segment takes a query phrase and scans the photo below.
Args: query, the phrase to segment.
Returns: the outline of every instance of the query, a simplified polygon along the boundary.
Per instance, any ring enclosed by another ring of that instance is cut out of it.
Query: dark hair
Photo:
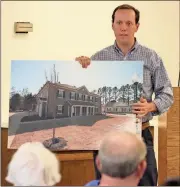
[[[176,177],[166,180],[164,184],[162,185],[165,186],[180,186],[180,177]]]
[[[136,25],[138,23],[140,18],[140,14],[139,10],[138,10],[132,6],[127,4],[122,4],[124,5],[121,5],[115,8],[112,15],[112,23],[114,23],[115,14],[117,10],[127,9],[131,10],[130,9],[134,11],[135,13],[135,19]]]

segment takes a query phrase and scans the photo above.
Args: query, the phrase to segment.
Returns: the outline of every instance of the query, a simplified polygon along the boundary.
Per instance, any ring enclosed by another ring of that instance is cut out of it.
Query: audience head
[[[137,185],[139,182],[145,171],[146,167],[146,155],[147,153],[146,146],[141,138],[140,139],[137,135],[127,132],[113,132],[106,136],[101,143],[98,156],[97,155],[96,163],[98,168],[101,173],[102,177],[102,181],[103,180],[103,176],[109,180],[111,179],[111,182],[116,181],[117,185],[132,185]],[[102,182],[102,184],[107,185]],[[110,184],[115,185],[115,184]]]
[[[164,186],[180,186],[180,177],[174,177],[176,178],[171,178],[166,181],[163,185]]]
[[[20,146],[13,156],[8,166],[8,176],[7,174],[6,180],[16,186],[16,185],[25,186],[52,186],[56,184],[61,180],[61,176],[59,172],[59,166],[60,168],[59,162],[55,155],[49,150],[45,148],[42,144],[38,142],[34,142],[30,143],[29,142]]]

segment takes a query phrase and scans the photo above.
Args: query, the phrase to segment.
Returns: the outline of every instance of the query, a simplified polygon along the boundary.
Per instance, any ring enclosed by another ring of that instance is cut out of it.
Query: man
[[[114,45],[107,47],[96,53],[90,58],[82,56],[75,59],[82,65],[83,68],[87,68],[91,60],[104,61],[144,61],[143,91],[143,96],[138,103],[134,104],[132,112],[137,115],[138,118],[142,118],[143,125],[142,126],[142,135],[147,146],[147,168],[145,173],[139,185],[156,186],[157,184],[157,169],[155,156],[153,146],[153,139],[149,129],[149,122],[155,115],[159,115],[167,111],[173,102],[173,95],[171,83],[169,79],[161,58],[157,54],[155,51],[139,44],[135,37],[135,33],[138,31],[140,14],[138,10],[133,7],[129,5],[124,4],[124,5],[119,6],[113,11],[112,18],[112,28],[114,32],[116,40],[115,39]],[[100,178],[100,174],[97,169],[95,164],[97,178]],[[152,102],[152,96],[155,92],[155,98]],[[97,154],[97,151],[94,151],[94,158]]]
[[[94,180],[85,185],[88,186],[137,186],[140,180],[143,175],[146,168],[146,146],[144,142],[137,135],[127,132],[114,132],[109,134],[105,137],[101,143],[98,155],[96,158],[96,163],[98,168],[102,175],[101,180]]]

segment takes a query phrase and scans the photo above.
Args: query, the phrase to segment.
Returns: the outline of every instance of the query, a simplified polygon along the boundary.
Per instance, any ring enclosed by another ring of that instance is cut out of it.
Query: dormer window
[[[90,101],[93,102],[93,96],[90,96]]]
[[[78,100],[82,100],[82,95],[83,94],[79,93],[79,97]]]
[[[87,94],[85,97],[86,102],[87,101],[89,101],[89,96]]]
[[[71,99],[74,100],[75,100],[75,92],[71,92]]]

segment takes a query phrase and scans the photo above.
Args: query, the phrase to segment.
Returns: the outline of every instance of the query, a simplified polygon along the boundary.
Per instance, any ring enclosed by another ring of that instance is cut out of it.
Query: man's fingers
[[[132,105],[132,108],[139,107],[144,107],[144,104],[142,103],[136,103]]]
[[[79,56],[81,57],[76,57],[75,60],[79,62],[82,66],[83,68],[87,68],[88,65],[90,65],[90,58],[83,56]]]
[[[134,107],[133,105],[132,110],[143,110],[146,109],[142,106],[136,106]]]
[[[140,99],[140,102],[144,103],[148,101],[144,98],[142,96]]]
[[[136,110],[132,110],[132,113],[140,115],[139,114],[141,115],[146,113],[144,112],[146,111],[142,110],[138,111]]]
[[[86,68],[86,66],[82,61],[82,68]]]

